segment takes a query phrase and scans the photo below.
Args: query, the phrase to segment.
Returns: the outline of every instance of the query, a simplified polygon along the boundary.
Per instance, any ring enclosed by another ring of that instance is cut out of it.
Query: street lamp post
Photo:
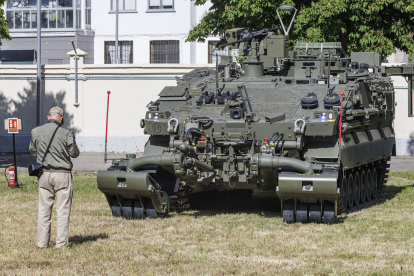
[[[119,42],[118,41],[118,31],[119,13],[119,0],[116,0],[116,22],[115,39],[115,62],[116,64],[120,64],[121,62],[118,53]]]
[[[78,62],[77,51],[73,41],[72,39],[71,41],[75,54],[75,104],[73,104],[77,107],[79,106],[78,99]]]
[[[37,126],[41,126],[41,23],[40,19],[41,13],[41,0],[38,0],[37,3]]]

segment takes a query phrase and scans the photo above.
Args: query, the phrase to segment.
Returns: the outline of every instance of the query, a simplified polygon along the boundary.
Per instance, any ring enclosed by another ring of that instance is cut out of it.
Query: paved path
[[[104,163],[104,154],[86,153],[82,153],[77,159],[72,159],[74,166],[74,170],[80,171],[95,172],[99,170],[105,170],[112,165],[110,160],[108,160],[108,163]],[[390,170],[393,171],[414,171],[414,157],[395,157],[392,158]],[[18,167],[19,171],[26,171],[30,163],[35,163],[37,159],[32,156],[27,154],[18,154],[17,159]],[[0,169],[0,173],[4,173],[2,169],[13,163],[13,154],[0,154]],[[109,154],[107,158],[118,158],[125,157],[125,154]]]

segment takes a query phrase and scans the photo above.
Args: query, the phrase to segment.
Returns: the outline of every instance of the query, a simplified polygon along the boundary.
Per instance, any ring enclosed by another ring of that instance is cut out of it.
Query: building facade
[[[123,64],[149,64],[153,63],[192,64],[214,63],[212,56],[218,37],[210,37],[206,43],[185,42],[190,30],[198,23],[211,6],[209,2],[202,6],[195,6],[194,1],[184,0],[119,0],[119,45],[118,56]],[[42,8],[40,22],[42,29],[42,64],[69,64],[69,57],[65,54],[72,49],[71,39],[75,42],[76,46],[88,53],[85,64],[115,64],[116,0],[40,0]],[[3,39],[1,49],[37,49],[37,0],[8,0],[4,8],[12,41]]]
[[[187,64],[199,64],[214,63],[215,44],[219,41],[219,37],[209,37],[205,43],[194,43],[185,42],[189,32],[201,19],[212,5],[209,1],[203,6],[194,6],[195,1],[185,0],[119,0],[119,45],[118,56],[122,64],[150,64],[154,63]],[[69,57],[65,54],[72,49],[71,39],[77,47],[88,53],[85,64],[115,64],[115,52],[116,0],[40,0],[42,8],[40,22],[42,29],[42,64],[69,64]],[[37,49],[37,0],[7,0],[6,5],[2,7],[5,13],[12,40],[8,41],[3,39],[1,49]],[[396,54],[389,56],[385,62],[396,63],[407,63],[408,55],[398,50]],[[14,64],[10,61],[4,62],[0,63]]]
[[[198,23],[211,5],[195,6],[194,1],[182,0],[120,0],[119,12],[119,56],[123,64],[133,63],[138,64],[164,63],[181,64],[204,64],[208,62],[209,46],[218,41],[218,38],[209,38],[210,42],[202,43],[191,43],[185,42],[190,30]],[[115,9],[115,0],[103,0],[97,6],[95,1],[92,6],[92,27],[95,31],[95,64],[101,64],[115,63],[115,22],[116,18]]]
[[[91,0],[40,0],[41,4],[40,22],[42,30],[42,64],[69,64],[69,57],[65,54],[72,49],[71,39],[73,40],[76,46],[89,53],[86,63],[94,63],[94,32],[91,28]],[[5,11],[6,19],[12,40],[1,39],[2,45],[1,50],[16,49],[37,49],[37,25],[38,21],[37,6],[37,0],[7,0],[6,4],[2,7]]]

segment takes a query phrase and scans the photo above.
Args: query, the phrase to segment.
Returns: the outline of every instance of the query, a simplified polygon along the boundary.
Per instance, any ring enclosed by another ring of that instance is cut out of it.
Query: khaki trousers
[[[69,232],[69,219],[71,208],[73,192],[73,186],[72,182],[73,178],[71,173],[61,172],[44,172],[39,179],[39,201],[37,233],[37,247],[47,248],[50,240],[51,224],[51,218],[52,210],[55,198],[56,196],[57,226],[57,231],[56,248],[62,247],[68,244]]]

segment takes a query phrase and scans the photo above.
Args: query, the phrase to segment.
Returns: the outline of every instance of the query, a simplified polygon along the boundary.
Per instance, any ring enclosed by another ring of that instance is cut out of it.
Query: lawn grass
[[[59,250],[53,249],[56,236],[56,212],[52,216],[52,239],[49,249],[41,250],[36,249],[37,183],[35,178],[20,175],[20,181],[23,185],[22,189],[7,189],[4,177],[0,178],[0,274],[11,275],[90,275],[131,275],[135,274],[148,275],[407,275],[414,274],[414,172],[402,173],[393,172],[390,178],[386,192],[386,200],[381,204],[339,218],[335,225],[311,224],[283,224],[280,212],[280,204],[273,193],[255,192],[252,202],[248,202],[237,209],[228,207],[186,212],[180,215],[173,213],[166,219],[131,221],[113,217],[104,196],[96,187],[96,175],[92,173],[75,174],[73,206],[71,216],[69,247]]]

